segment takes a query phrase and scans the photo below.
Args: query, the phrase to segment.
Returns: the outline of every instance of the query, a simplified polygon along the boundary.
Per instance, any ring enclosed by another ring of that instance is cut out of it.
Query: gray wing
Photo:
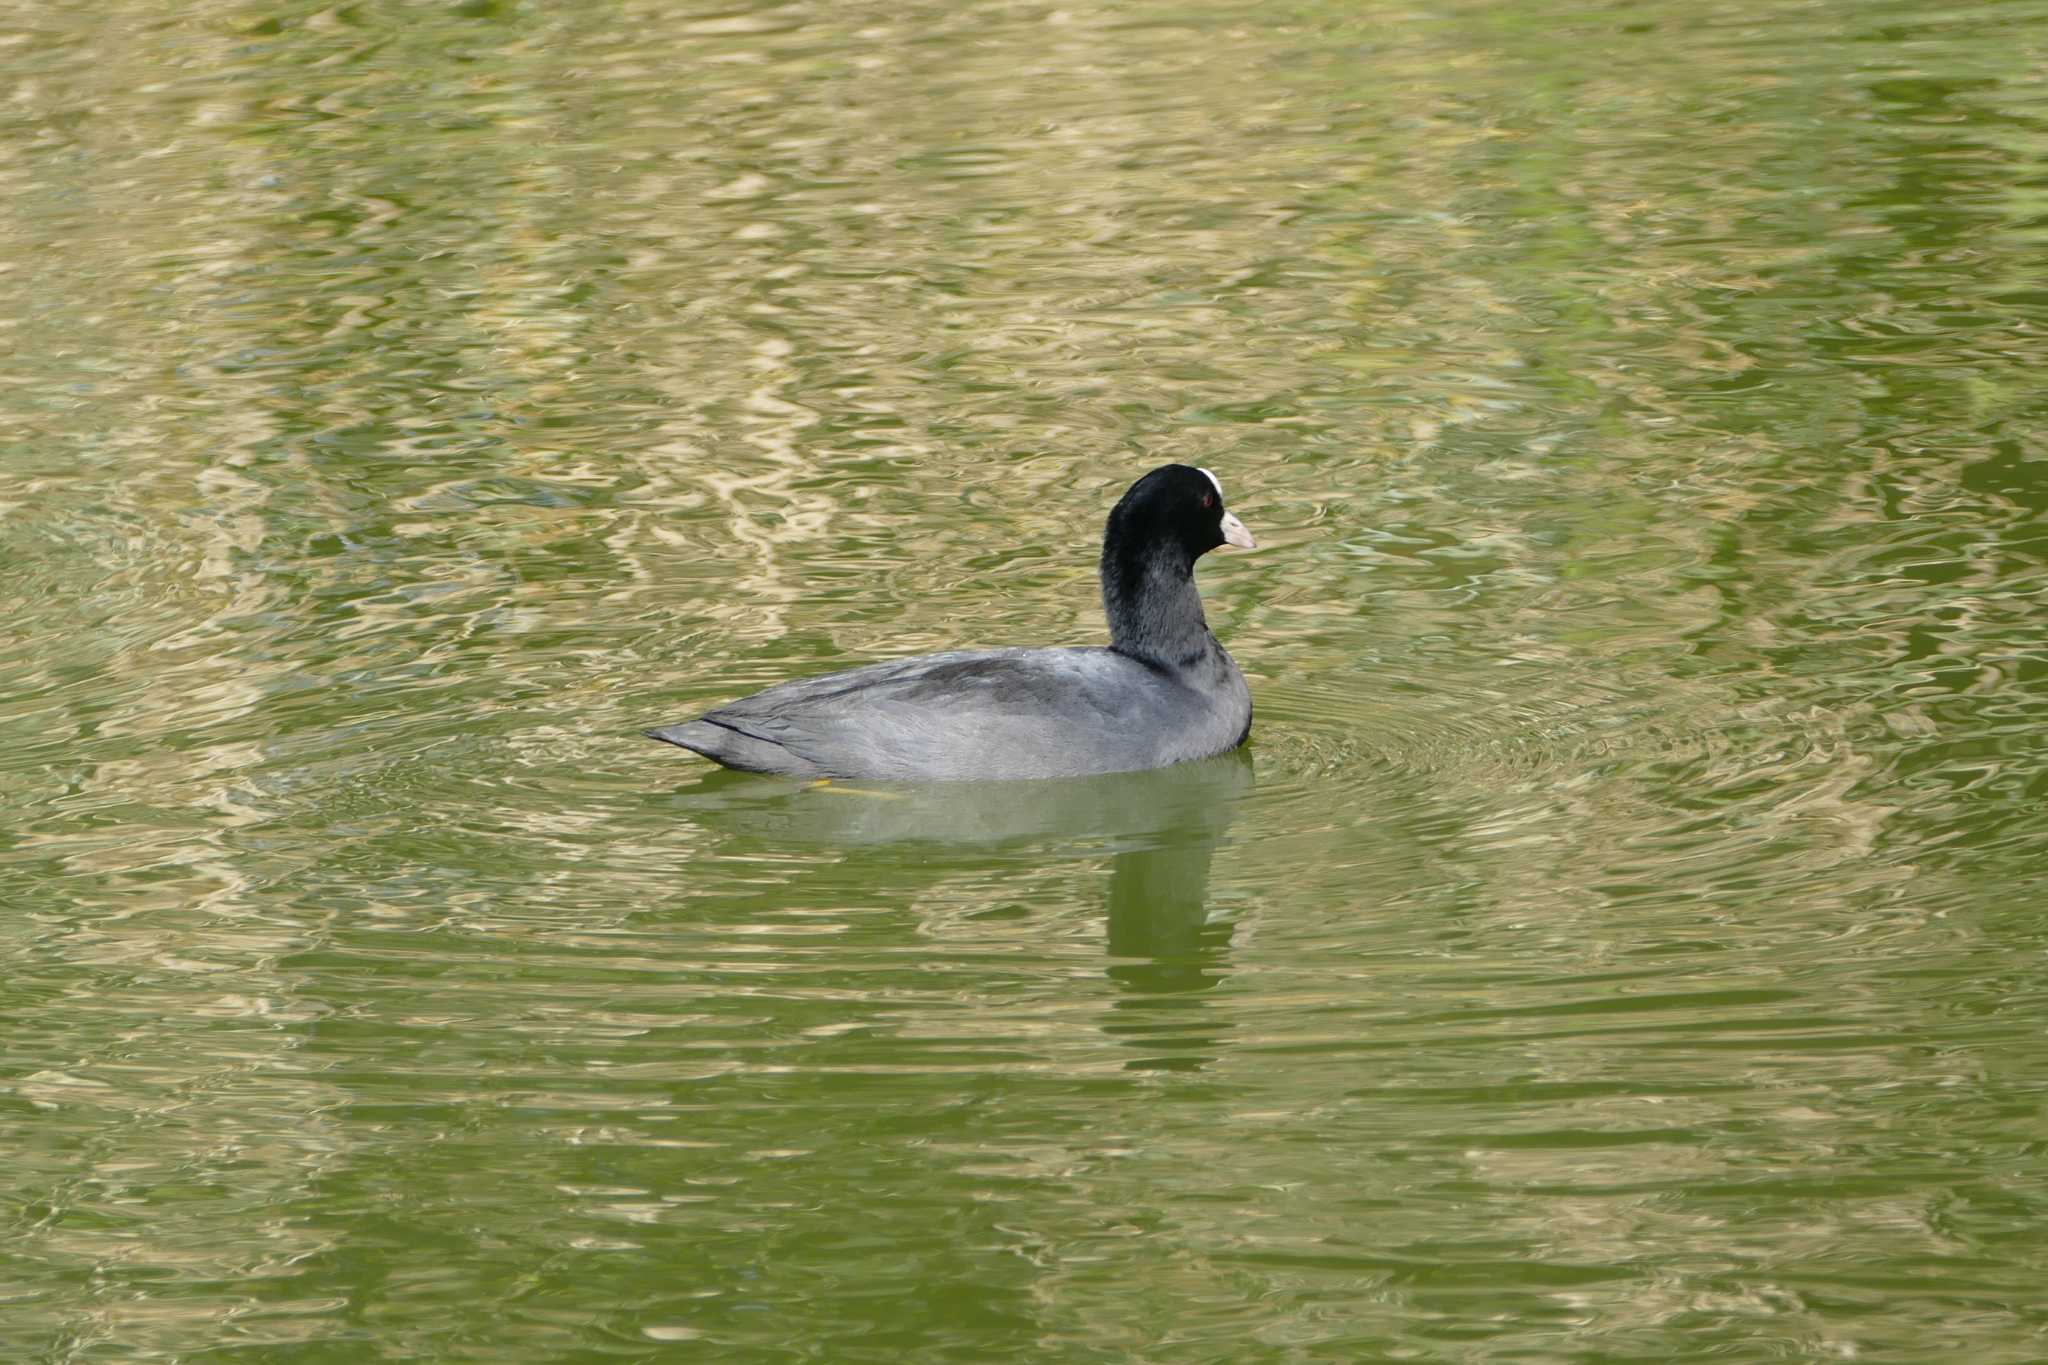
[[[733,767],[795,775],[921,780],[1073,776],[1150,767],[1196,755],[1171,752],[1174,737],[1199,716],[1202,700],[1185,685],[1128,657],[1103,649],[1014,649],[948,652],[869,666],[772,687],[669,730],[649,732]]]

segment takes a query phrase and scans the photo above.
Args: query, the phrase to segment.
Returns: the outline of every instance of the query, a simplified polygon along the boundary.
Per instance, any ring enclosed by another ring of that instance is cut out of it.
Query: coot
[[[1255,541],[1225,505],[1221,483],[1207,470],[1172,463],[1153,470],[1129,488],[1108,516],[1100,562],[1102,598],[1110,630],[1109,647],[992,649],[923,655],[780,684],[682,723],[645,732],[730,768],[806,778],[943,781],[1068,777],[1154,768],[1229,751],[1248,736],[1253,707],[1242,673],[1208,628],[1192,574],[1198,557],[1223,544],[1253,549]]]

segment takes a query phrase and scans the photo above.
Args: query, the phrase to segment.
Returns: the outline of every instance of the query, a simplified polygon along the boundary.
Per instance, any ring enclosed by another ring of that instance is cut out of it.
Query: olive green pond
[[[0,1361],[87,1362],[1094,1362],[2040,1362],[2048,1340],[2048,0],[1011,0],[146,2],[0,7]],[[1211,467],[1261,545],[1201,562],[1207,617],[1251,680],[1252,739],[1226,759],[1102,780],[894,788],[731,775],[639,734],[778,680],[951,646],[1099,643],[1095,561],[1105,511],[1135,476],[1167,460]]]

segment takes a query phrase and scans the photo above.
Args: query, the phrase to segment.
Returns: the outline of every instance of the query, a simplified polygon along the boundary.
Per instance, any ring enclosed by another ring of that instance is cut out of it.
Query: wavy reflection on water
[[[2041,3],[1345,5],[402,5],[49,9],[0,40],[0,1123],[9,1154],[5,1344],[22,1358],[627,1356],[698,1346],[721,1359],[1812,1359],[2026,1361],[2042,1356],[2041,1029],[2044,572]],[[1210,621],[1252,677],[1255,760],[1085,784],[972,793],[795,791],[700,775],[638,728],[789,676],[949,646],[1099,641],[1093,567],[1102,510],[1134,472],[1169,459],[1218,468],[1267,549],[1201,570]]]

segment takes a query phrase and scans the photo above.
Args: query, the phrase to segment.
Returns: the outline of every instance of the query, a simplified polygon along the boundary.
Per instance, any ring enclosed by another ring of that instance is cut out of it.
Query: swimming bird
[[[1126,491],[1107,517],[1100,560],[1101,595],[1110,633],[1109,646],[955,650],[879,663],[773,686],[688,721],[644,732],[734,769],[798,777],[912,781],[998,780],[1067,777],[1155,768],[1230,751],[1247,738],[1253,713],[1249,689],[1237,665],[1208,628],[1193,576],[1196,559],[1222,544],[1255,549],[1255,540],[1225,504],[1221,482],[1207,469],[1169,463],[1142,476]]]

